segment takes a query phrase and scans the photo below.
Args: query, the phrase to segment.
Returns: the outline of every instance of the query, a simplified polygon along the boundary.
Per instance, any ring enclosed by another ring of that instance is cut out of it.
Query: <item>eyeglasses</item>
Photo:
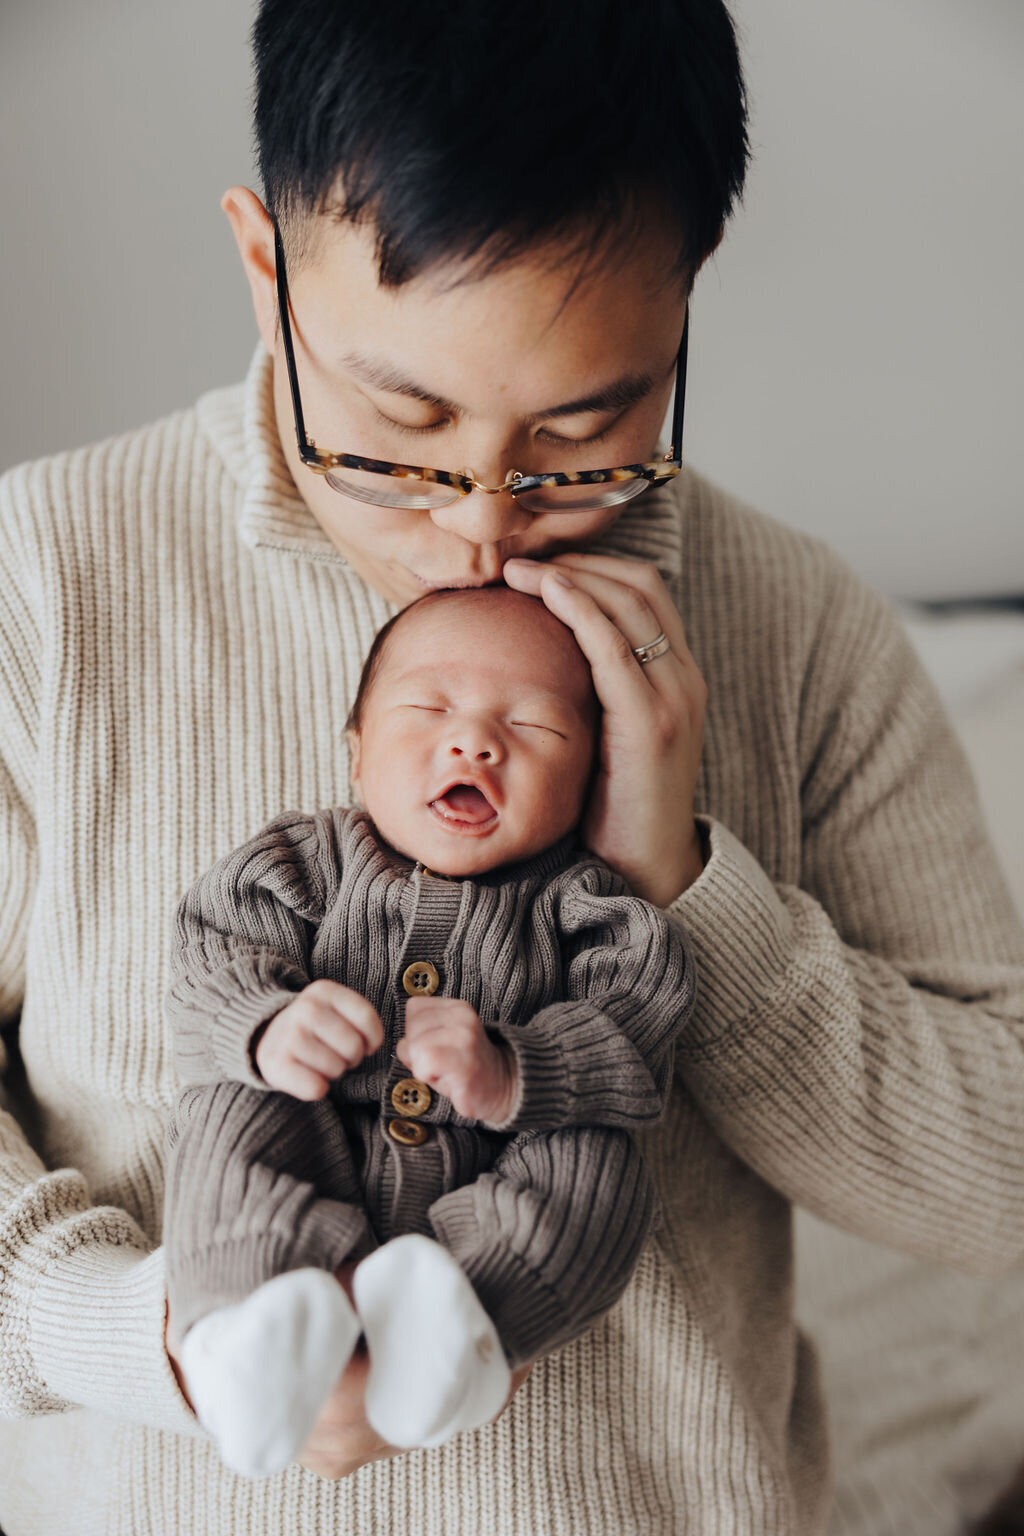
[[[471,470],[448,471],[320,450],[306,434],[292,339],[284,250],[280,232],[275,220],[276,278],[280,318],[293,407],[299,456],[305,466],[325,479],[332,490],[365,504],[410,510],[431,510],[450,505],[477,489],[488,495],[509,493],[523,509],[533,514],[588,512],[630,501],[649,487],[663,484],[680,473],[687,358],[689,305],[677,356],[671,446],[663,459],[612,468],[527,475],[509,470],[502,485],[490,487],[477,480]]]

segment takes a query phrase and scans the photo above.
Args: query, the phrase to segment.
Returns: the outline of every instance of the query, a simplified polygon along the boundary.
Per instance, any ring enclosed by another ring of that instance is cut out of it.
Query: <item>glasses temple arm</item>
[[[289,305],[283,244],[276,218],[274,222],[276,281],[279,313],[295,421],[299,453],[303,459],[313,456],[306,433],[298,383],[289,315]]]
[[[688,346],[688,336],[690,312],[688,299],[677,365],[676,382],[671,432],[671,443],[674,459],[682,463],[682,436],[685,402]]]

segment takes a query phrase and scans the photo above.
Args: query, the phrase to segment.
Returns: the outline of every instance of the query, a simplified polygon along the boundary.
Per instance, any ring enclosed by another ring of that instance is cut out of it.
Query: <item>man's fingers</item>
[[[681,684],[678,658],[670,651],[642,670],[637,662],[630,639],[604,611],[596,599],[581,587],[566,588],[558,583],[554,572],[549,572],[542,583],[541,594],[546,606],[572,630],[591,667],[595,689],[602,707],[609,716],[636,717],[638,708],[657,703],[656,694],[667,682],[674,681],[677,692]],[[663,668],[660,678],[645,678],[643,674],[657,667]],[[653,689],[647,686],[652,683],[659,685]]]
[[[572,628],[592,667],[602,659],[637,684],[641,679],[634,651],[665,634],[671,649],[644,668],[642,680],[658,694],[673,694],[690,671],[696,675],[698,670],[688,647],[682,619],[656,568],[647,563],[580,553],[554,555],[549,563],[510,560],[506,565],[509,584],[538,595],[555,615]],[[602,648],[599,627],[592,622],[585,631],[579,626],[593,610],[584,603],[572,604],[572,593],[553,580],[556,572],[570,581],[573,592],[586,595],[612,627]]]
[[[364,1344],[359,1343],[333,1392],[324,1405],[310,1438],[297,1460],[298,1464],[324,1478],[338,1479],[350,1475],[363,1465],[395,1454],[395,1449],[382,1440],[366,1421],[364,1402],[369,1360]]]
[[[552,557],[552,563],[578,587],[590,593],[606,613],[622,630],[634,647],[648,644],[662,632],[666,634],[676,655],[683,658],[688,652],[684,623],[677,608],[656,569],[650,565],[607,556],[569,554]]]

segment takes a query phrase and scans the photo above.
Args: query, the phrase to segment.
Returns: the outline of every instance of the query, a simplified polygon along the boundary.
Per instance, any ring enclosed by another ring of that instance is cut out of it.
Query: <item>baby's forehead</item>
[[[571,631],[543,607],[541,600],[506,589],[475,589],[470,592],[447,592],[418,602],[404,612],[388,639],[378,674],[415,673],[426,676],[433,672],[450,679],[473,676],[542,687],[588,709],[593,695],[589,667]]]

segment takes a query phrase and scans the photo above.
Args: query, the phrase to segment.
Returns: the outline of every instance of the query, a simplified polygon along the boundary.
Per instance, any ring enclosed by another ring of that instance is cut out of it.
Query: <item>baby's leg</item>
[[[202,1424],[213,1435],[225,1463],[244,1475],[264,1476],[282,1469],[301,1451],[360,1334],[359,1323],[333,1270],[366,1243],[367,1221],[356,1203],[360,1193],[345,1134],[335,1108],[328,1100],[310,1104],[233,1083],[221,1083],[185,1092],[169,1132],[165,1232],[171,1322],[182,1342],[180,1353],[185,1384]]]
[[[640,1257],[655,1216],[657,1194],[637,1147],[625,1131],[611,1128],[577,1127],[516,1137],[500,1153],[492,1169],[466,1185],[448,1192],[433,1203],[428,1213],[436,1235],[460,1265],[501,1338],[507,1360],[513,1369],[575,1338],[600,1319],[621,1297]]]
[[[434,1201],[427,1214],[442,1245],[417,1235],[398,1238],[364,1260],[354,1272],[354,1294],[371,1357],[366,1402],[369,1421],[391,1444],[436,1445],[460,1430],[479,1427],[501,1410],[509,1389],[510,1370],[574,1338],[599,1319],[621,1296],[640,1256],[655,1214],[655,1191],[638,1151],[627,1132],[610,1128],[580,1127],[514,1138],[501,1152],[491,1170]]]
[[[354,1298],[371,1357],[366,1394],[367,1420],[388,1443],[403,1447],[439,1445],[461,1430],[475,1429],[499,1413],[509,1392],[510,1373],[497,1332],[462,1269],[445,1248],[425,1236],[409,1233],[384,1245],[357,1266],[353,1279]]]

